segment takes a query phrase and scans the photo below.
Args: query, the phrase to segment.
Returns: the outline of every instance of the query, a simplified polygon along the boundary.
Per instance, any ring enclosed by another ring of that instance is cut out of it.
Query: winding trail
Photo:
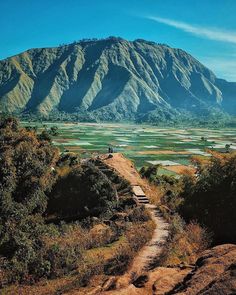
[[[116,286],[116,290],[104,292],[96,293],[99,294],[140,294],[139,289],[134,286],[131,281],[134,277],[136,278],[145,273],[150,269],[150,266],[154,260],[158,260],[163,250],[163,246],[165,243],[169,233],[169,225],[161,215],[160,211],[158,209],[155,205],[145,204],[145,206],[149,211],[154,222],[156,226],[151,239],[137,254],[132,263],[128,271],[122,276],[117,279]],[[135,168],[132,162],[123,156],[122,154],[117,153],[111,158],[104,158],[105,163],[116,170],[120,175],[129,181],[132,186],[139,185],[144,191],[147,197],[150,197],[150,194],[154,194],[156,193],[147,181],[141,178],[139,174]]]
[[[148,271],[153,261],[157,259],[161,254],[163,249],[163,244],[165,243],[169,233],[168,229],[169,225],[163,218],[160,213],[157,209],[155,205],[148,204],[144,207],[148,208],[152,218],[156,226],[151,240],[142,248],[138,254],[134,259],[132,264],[128,272],[131,275],[136,274],[136,276],[140,276],[143,272]]]
[[[163,244],[165,244],[167,238],[169,233],[168,229],[168,225],[163,218],[160,213],[154,205],[148,204],[144,206],[149,209],[152,218],[155,223],[156,227],[153,233],[152,239],[138,252],[131,265],[127,272],[122,276],[118,278],[116,285],[117,291],[112,291],[111,293],[105,292],[108,294],[122,294],[121,291],[122,289],[126,295],[127,287],[130,285],[133,278],[137,278],[143,274],[148,272],[152,263],[160,256],[163,250]],[[133,289],[135,288],[133,285],[129,287]]]

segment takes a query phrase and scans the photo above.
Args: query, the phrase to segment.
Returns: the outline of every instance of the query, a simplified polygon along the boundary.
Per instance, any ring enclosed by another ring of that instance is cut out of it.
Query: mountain
[[[106,120],[124,120],[157,121],[170,120],[181,115],[208,116],[228,113],[236,115],[236,83],[228,82],[217,78],[211,71],[190,55],[181,49],[175,49],[163,44],[159,44],[143,40],[128,41],[120,38],[111,37],[103,40],[84,40],[68,45],[52,48],[32,49],[4,60],[0,61],[0,108],[2,112],[21,113],[33,113],[47,117],[53,114],[77,114],[78,118]]]

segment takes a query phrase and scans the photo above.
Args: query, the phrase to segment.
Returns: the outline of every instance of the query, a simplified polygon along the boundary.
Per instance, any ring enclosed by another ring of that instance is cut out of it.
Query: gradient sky
[[[31,48],[56,46],[62,43],[70,43],[76,40],[95,37],[100,38],[111,36],[119,36],[129,40],[141,38],[167,44],[173,47],[181,48],[190,53],[215,72],[218,77],[232,81],[236,81],[236,0],[0,0],[0,9],[1,13],[0,24],[0,60]]]

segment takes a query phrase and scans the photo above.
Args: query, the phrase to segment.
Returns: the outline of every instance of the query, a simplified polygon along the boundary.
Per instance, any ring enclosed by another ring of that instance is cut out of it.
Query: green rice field
[[[47,128],[54,126],[58,126],[58,135],[53,138],[53,144],[59,148],[63,152],[76,152],[80,153],[82,157],[86,158],[95,155],[106,153],[108,152],[108,147],[112,146],[115,152],[120,152],[133,161],[137,168],[150,164],[162,164],[163,166],[174,165],[190,165],[191,156],[195,155],[210,156],[206,149],[212,149],[218,151],[226,151],[225,145],[230,145],[230,150],[236,150],[236,129],[224,129],[220,130],[208,129],[188,129],[160,128],[154,126],[126,124],[92,123],[31,123],[21,122],[25,126],[36,126],[40,129]],[[162,168],[159,172],[167,174],[175,174],[175,173]]]

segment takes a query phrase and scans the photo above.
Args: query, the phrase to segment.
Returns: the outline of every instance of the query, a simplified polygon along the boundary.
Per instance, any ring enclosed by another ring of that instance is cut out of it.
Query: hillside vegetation
[[[218,122],[228,120],[230,114],[235,116],[236,104],[236,84],[219,79],[207,68],[186,52],[180,49],[172,48],[166,45],[140,40],[130,42],[120,38],[111,37],[103,40],[84,40],[71,44],[53,48],[32,49],[7,59],[0,61],[0,107],[3,112],[21,114],[33,114],[55,120],[108,121],[134,120],[138,122],[193,122],[197,118],[203,121]]]
[[[145,207],[137,205],[133,198],[130,183],[140,176],[130,161],[126,161],[130,168],[124,169],[125,158],[118,154],[112,158],[100,157],[88,160],[80,160],[80,154],[62,154],[51,144],[51,136],[57,132],[55,127],[37,134],[33,128],[21,128],[17,120],[11,117],[0,119],[0,281],[0,288],[4,294],[14,294],[20,290],[21,294],[60,294],[83,290],[83,294],[87,294],[89,290],[117,288],[117,278],[126,272],[138,251],[152,238],[155,226],[149,212]],[[139,179],[139,184],[143,183],[145,192],[149,187],[149,195],[153,203],[157,204],[170,225],[170,233],[167,244],[163,248],[163,253],[156,261],[152,261],[151,267],[160,266],[150,273],[152,284],[150,293],[157,287],[159,280],[167,279],[163,272],[170,278],[169,284],[164,284],[167,289],[177,293],[189,288],[190,283],[199,288],[192,277],[201,277],[203,272],[209,272],[207,267],[203,267],[202,261],[212,269],[212,274],[208,276],[204,286],[209,289],[220,287],[234,290],[234,257],[235,247],[231,245],[213,248],[212,252],[203,252],[211,243],[215,244],[231,242],[236,243],[235,231],[236,221],[234,211],[235,206],[236,154],[231,152],[223,154],[214,153],[208,159],[199,157],[193,159],[197,168],[197,175],[186,175],[179,179],[157,174],[159,166],[143,167],[140,172],[141,176],[148,179],[153,185],[149,186],[147,180]],[[127,283],[138,289],[143,287],[143,280],[148,282],[149,278],[146,274],[136,278],[133,272],[131,280]],[[217,280],[217,273],[224,273],[224,280]],[[117,156],[120,160],[119,170],[114,169],[119,163],[114,161]],[[129,182],[121,176],[127,175]],[[117,171],[123,172],[118,176]],[[195,261],[194,269],[190,272]]]
[[[192,177],[185,177],[183,180],[183,191],[180,195],[180,197],[183,201],[179,209],[180,214],[188,221],[191,219],[198,220],[203,225],[210,229],[213,234],[213,239],[215,244],[228,243],[236,243],[236,218],[235,214],[236,202],[236,153],[221,154],[213,153],[211,159],[206,163],[200,159],[195,159],[198,169],[197,171],[198,175],[196,179]]]
[[[192,160],[197,168],[196,175],[188,174],[179,179],[170,176],[162,175],[158,175],[159,166],[151,166],[141,168],[140,172],[142,176],[146,178],[153,184],[159,187],[162,192],[161,201],[161,209],[164,215],[169,221],[171,225],[171,232],[168,245],[165,250],[165,254],[161,262],[164,265],[174,265],[182,262],[187,263],[194,263],[199,254],[211,244],[215,245],[227,243],[236,243],[236,237],[235,233],[236,223],[235,211],[236,205],[236,152],[222,154],[214,152],[210,158],[194,157]],[[153,202],[159,203],[159,198],[153,198]]]
[[[99,170],[94,161],[80,163],[79,156],[74,154],[60,155],[58,150],[52,146],[49,135],[45,133],[36,134],[34,130],[21,128],[15,118],[0,118],[0,125],[0,270],[0,286],[7,295],[15,293],[12,288],[18,284],[22,285],[22,294],[30,294],[27,285],[35,284],[43,280],[59,279],[67,276],[67,284],[63,279],[53,287],[55,292],[67,291],[75,287],[87,286],[91,278],[95,275],[108,277],[112,275],[121,274],[125,271],[135,254],[152,236],[153,224],[148,213],[144,207],[137,206],[132,197],[129,184],[111,170],[108,176]],[[37,294],[47,294],[48,290],[44,289]],[[135,236],[133,232],[139,232],[139,236]],[[125,192],[123,197],[118,194]]]

